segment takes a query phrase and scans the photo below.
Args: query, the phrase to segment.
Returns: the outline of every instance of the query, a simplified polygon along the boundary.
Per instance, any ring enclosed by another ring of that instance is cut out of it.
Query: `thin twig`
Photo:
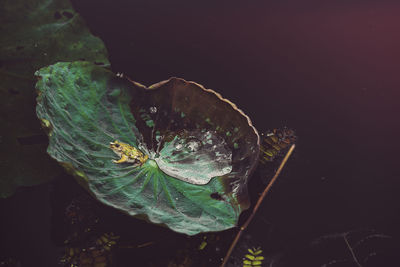
[[[354,252],[347,239],[346,235],[343,236],[345,243],[346,241],[346,244],[352,255],[354,262],[358,265],[356,266],[362,267],[362,265],[361,265],[356,257]]]
[[[154,244],[156,242],[152,241],[151,241],[138,245],[119,245],[118,248],[129,249],[141,248],[149,246]]]
[[[240,229],[232,243],[221,265],[221,267],[225,267],[226,264],[229,258],[241,236],[244,231],[248,226],[251,221],[255,215],[263,200],[264,199],[281,172],[286,163],[293,151],[295,147],[294,143],[290,148],[288,152],[287,152],[280,165],[274,176],[264,190],[262,194],[259,198],[251,214],[244,224],[240,227]]]
[[[137,248],[140,248],[149,246],[155,243],[152,241],[149,242],[147,242],[143,244],[138,245]]]

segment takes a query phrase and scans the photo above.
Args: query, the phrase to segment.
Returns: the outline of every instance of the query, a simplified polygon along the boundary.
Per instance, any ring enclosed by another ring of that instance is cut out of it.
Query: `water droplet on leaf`
[[[186,146],[191,152],[195,152],[198,151],[199,148],[201,144],[200,145],[200,141],[196,140],[193,140],[189,141],[186,145]]]
[[[155,114],[157,111],[157,107],[153,106],[149,108],[149,111],[151,114]]]
[[[181,150],[183,146],[181,143],[179,143],[174,147],[178,150]]]

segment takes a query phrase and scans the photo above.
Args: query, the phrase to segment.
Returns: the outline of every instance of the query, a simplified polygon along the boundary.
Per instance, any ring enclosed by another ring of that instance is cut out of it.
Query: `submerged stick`
[[[343,237],[346,244],[351,253],[353,259],[357,266],[362,267],[362,266],[359,262],[355,254],[353,249],[350,245],[346,236],[346,233]]]
[[[264,199],[281,172],[286,163],[293,151],[295,147],[294,143],[288,151],[282,161],[278,169],[273,177],[267,186],[264,190],[262,194],[259,198],[251,214],[244,224],[240,227],[240,229],[232,243],[221,265],[221,267],[225,267],[226,264],[229,258],[241,236],[241,235],[248,226],[261,204],[263,200]]]

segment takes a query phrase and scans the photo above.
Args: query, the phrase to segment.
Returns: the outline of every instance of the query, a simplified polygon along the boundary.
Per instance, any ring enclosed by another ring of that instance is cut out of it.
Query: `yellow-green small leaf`
[[[256,258],[254,256],[247,254],[244,256],[250,260],[254,260]]]

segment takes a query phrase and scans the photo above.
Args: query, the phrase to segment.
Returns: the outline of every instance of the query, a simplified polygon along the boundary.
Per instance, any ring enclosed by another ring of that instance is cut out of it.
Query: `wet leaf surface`
[[[220,231],[235,226],[240,214],[247,206],[247,179],[258,160],[259,143],[257,131],[249,123],[249,119],[232,105],[213,92],[207,91],[196,84],[179,79],[172,79],[148,88],[118,77],[104,68],[85,62],[59,63],[42,69],[35,74],[40,78],[36,86],[39,92],[37,111],[38,116],[49,130],[50,142],[48,153],[66,168],[100,201],[134,216],[144,217],[154,223],[164,224],[173,230],[190,235],[210,231]],[[150,158],[141,165],[137,165],[127,162],[118,164],[112,161],[119,158],[108,145],[116,139],[138,149]],[[192,113],[187,108],[200,107],[184,105],[185,101],[200,100],[203,94],[212,104],[221,102],[225,112],[222,117],[231,119],[224,125],[217,122],[223,118],[207,117],[207,113],[200,110]],[[183,103],[179,106],[179,98],[183,98]],[[174,97],[168,99],[164,96],[169,94]],[[179,115],[181,122],[174,118]],[[157,112],[149,107],[157,107]],[[205,179],[210,179],[205,182],[197,183]],[[170,102],[174,103],[171,109]],[[181,116],[182,112],[188,115]],[[217,146],[214,141],[220,142]],[[221,164],[220,157],[224,158]]]

